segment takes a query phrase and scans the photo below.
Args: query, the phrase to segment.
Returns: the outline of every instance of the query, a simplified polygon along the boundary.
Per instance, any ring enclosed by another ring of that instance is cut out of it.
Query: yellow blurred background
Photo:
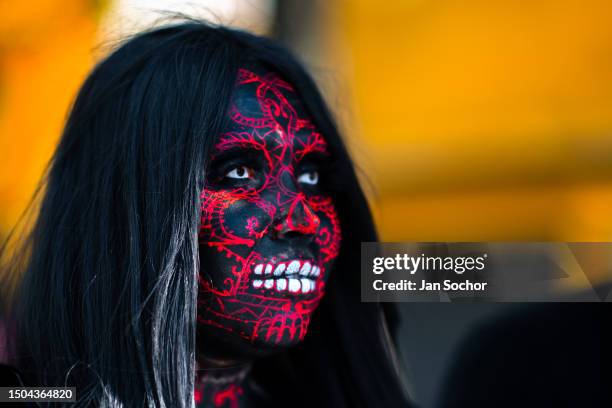
[[[0,4],[0,233],[4,236],[22,213],[58,140],[68,108],[86,74],[102,54],[102,44],[150,22],[151,10],[205,11],[225,22],[277,37],[300,55],[320,82],[336,114],[360,168],[375,191],[372,201],[383,241],[470,241],[500,240],[612,241],[612,120],[612,4],[602,0],[483,1],[412,0],[366,1],[209,1],[201,2],[104,0],[22,1],[6,0]]]

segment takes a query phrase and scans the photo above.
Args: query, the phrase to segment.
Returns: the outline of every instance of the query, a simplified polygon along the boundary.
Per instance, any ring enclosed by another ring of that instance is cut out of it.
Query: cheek
[[[223,192],[216,192],[205,190],[202,196],[200,234],[200,240],[201,244],[228,245],[246,245],[251,247],[255,244],[255,240],[259,239],[264,235],[274,216],[275,208],[257,197],[250,197],[239,194],[234,194]]]
[[[319,246],[320,250],[321,263],[328,267],[338,256],[342,239],[342,234],[338,215],[330,199],[319,201],[314,200],[310,205],[313,207],[321,222],[315,238],[315,242]]]
[[[265,232],[269,224],[270,219],[266,213],[254,202],[240,200],[230,205],[221,212],[220,216],[217,220],[218,225],[223,231],[225,235],[236,235],[242,237],[254,239],[259,239]]]

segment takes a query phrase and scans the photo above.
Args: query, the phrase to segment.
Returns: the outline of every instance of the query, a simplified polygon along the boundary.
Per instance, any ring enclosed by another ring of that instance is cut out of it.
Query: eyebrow
[[[307,144],[302,148],[297,150],[295,153],[297,161],[309,160],[314,161],[328,161],[332,159],[332,155],[324,146],[315,144]]]
[[[315,151],[307,151],[297,159],[301,162],[314,162],[319,163],[328,162],[332,160],[332,156],[329,152]]]
[[[239,144],[236,144],[225,147],[223,150],[218,150],[211,155],[211,160],[216,161],[222,161],[230,159],[241,156],[248,158],[254,158],[263,155],[262,150],[255,147],[256,146],[245,144],[246,145]]]

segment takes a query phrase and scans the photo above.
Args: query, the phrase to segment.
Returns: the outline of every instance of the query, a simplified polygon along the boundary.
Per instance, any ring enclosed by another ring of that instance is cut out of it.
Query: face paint
[[[200,331],[212,330],[224,332],[226,336],[237,336],[255,346],[287,346],[299,342],[305,335],[312,315],[324,294],[326,281],[340,249],[341,233],[338,217],[331,197],[324,189],[325,166],[331,159],[324,136],[317,131],[292,86],[274,73],[240,69],[230,111],[231,126],[216,139],[205,188],[201,195],[201,219],[199,235],[201,264],[198,321]]]
[[[209,407],[223,407],[236,408],[240,407],[244,399],[244,391],[242,386],[232,383],[227,384],[223,383],[217,384],[213,382],[208,383],[204,381],[200,381],[196,383],[196,387],[194,391],[194,401],[196,406]]]

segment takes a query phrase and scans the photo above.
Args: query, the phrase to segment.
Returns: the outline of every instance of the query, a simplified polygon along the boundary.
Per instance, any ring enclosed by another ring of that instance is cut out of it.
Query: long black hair
[[[380,304],[360,302],[359,256],[360,242],[377,240],[373,220],[350,159],[331,116],[312,79],[290,53],[272,41],[237,30],[189,21],[144,32],[129,39],[95,67],[78,93],[47,174],[39,214],[25,249],[29,256],[13,310],[17,327],[17,365],[35,385],[76,385],[79,402],[108,406],[192,406],[195,374],[199,202],[213,136],[222,131],[239,66],[249,58],[272,68],[296,87],[319,130],[326,137],[335,158],[333,192],[343,231],[343,245],[323,300],[304,343],[286,352],[254,362],[253,375],[270,394],[290,405],[389,407],[407,403],[385,317]]]

